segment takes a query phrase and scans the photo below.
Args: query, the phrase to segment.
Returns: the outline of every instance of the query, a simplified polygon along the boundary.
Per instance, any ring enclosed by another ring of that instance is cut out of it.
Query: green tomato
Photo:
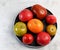
[[[23,36],[26,32],[27,34],[27,28],[25,23],[21,22],[17,22],[14,26],[14,32],[15,32],[17,36]]]

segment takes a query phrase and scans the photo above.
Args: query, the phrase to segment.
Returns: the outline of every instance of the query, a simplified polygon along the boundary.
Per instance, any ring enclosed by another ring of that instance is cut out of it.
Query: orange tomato
[[[39,32],[43,31],[43,26],[44,28],[42,21],[41,21],[38,19],[31,19],[28,23],[27,25],[29,30],[34,33],[38,34]]]

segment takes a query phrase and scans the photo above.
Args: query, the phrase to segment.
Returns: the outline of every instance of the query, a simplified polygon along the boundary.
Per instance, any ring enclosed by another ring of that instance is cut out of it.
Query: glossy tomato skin
[[[42,21],[38,19],[30,19],[32,20],[28,21],[27,26],[30,31],[36,34],[37,34],[42,31],[43,31],[44,27],[44,25]]]
[[[57,30],[55,25],[49,25],[46,27],[46,31],[52,36],[54,36],[55,35]]]
[[[14,31],[16,35],[20,37],[21,36],[23,36],[26,32],[27,34],[27,27],[25,23],[21,22],[17,22],[14,26]]]
[[[23,23],[24,22],[28,21],[33,18],[33,14],[29,9],[26,9],[22,10],[19,14],[19,21],[20,19]]]
[[[48,15],[46,18],[46,22],[49,24],[55,24],[56,22],[57,21],[55,16],[53,15]]]
[[[39,19],[44,19],[47,14],[47,10],[43,7],[40,5],[37,4],[32,6],[32,11],[36,14]]]
[[[26,44],[31,44],[33,42],[34,38],[31,34],[27,33],[29,34],[25,34],[22,39],[23,43]]]
[[[48,44],[50,42],[51,38],[49,34],[45,32],[42,32],[38,34],[37,37],[37,42],[38,44],[43,46]]]

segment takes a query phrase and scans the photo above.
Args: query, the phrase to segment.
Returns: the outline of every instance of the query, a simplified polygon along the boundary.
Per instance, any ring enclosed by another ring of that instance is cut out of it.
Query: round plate
[[[31,31],[27,30],[27,32],[32,34],[34,37],[34,42],[31,44],[27,46],[33,46],[31,47],[36,46],[40,46],[42,45],[38,45],[36,41],[36,34],[32,33]],[[45,26],[43,31],[47,32],[46,31],[46,26],[48,25],[45,20],[44,18],[42,21],[44,23],[44,27]],[[18,14],[15,20],[14,25],[18,22],[20,21],[18,17],[19,14]],[[51,14],[52,16],[52,14],[47,8],[47,13],[48,11],[47,15]],[[22,43],[22,37],[18,37],[17,35],[17,37]],[[51,41],[54,37],[55,36],[51,36]],[[25,8],[31,10],[31,7],[27,7],[29,8]],[[57,29],[57,23],[53,24],[56,26]],[[34,14],[34,18],[36,18],[36,14]],[[24,23],[27,24],[27,22]]]

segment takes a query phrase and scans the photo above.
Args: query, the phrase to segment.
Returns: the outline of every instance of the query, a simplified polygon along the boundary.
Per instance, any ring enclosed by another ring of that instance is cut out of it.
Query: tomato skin
[[[46,22],[49,24],[55,24],[56,22],[57,21],[55,16],[53,15],[48,15],[46,18]]]
[[[31,34],[27,33],[29,34],[25,34],[22,39],[23,43],[26,44],[31,44],[33,42],[34,38]]]
[[[32,20],[28,21],[27,26],[30,31],[36,34],[37,34],[42,31],[43,31],[44,27],[44,25],[41,20],[37,19],[30,19]]]
[[[49,25],[46,27],[46,31],[52,36],[54,36],[55,35],[57,30],[55,25]]]
[[[32,9],[35,14],[36,14],[39,19],[44,19],[47,14],[47,10],[45,8],[40,5],[36,4],[37,5],[32,6]]]
[[[14,26],[14,31],[16,35],[20,37],[21,36],[23,36],[26,32],[27,34],[27,27],[25,23],[21,22],[17,22]]]
[[[29,9],[26,9],[22,10],[19,14],[19,21],[20,19],[23,23],[24,22],[28,21],[33,18],[33,14]]]
[[[42,32],[38,34],[37,37],[37,42],[38,44],[43,46],[48,44],[49,43],[51,39],[50,35],[46,32]]]

